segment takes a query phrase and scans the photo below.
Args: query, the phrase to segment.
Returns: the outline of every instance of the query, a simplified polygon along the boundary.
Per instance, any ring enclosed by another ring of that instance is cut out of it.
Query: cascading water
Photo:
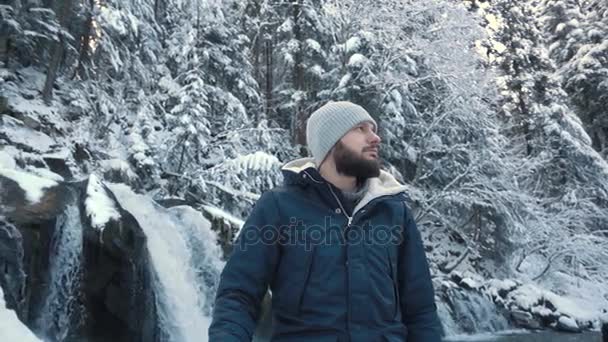
[[[504,315],[497,311],[496,306],[490,299],[479,293],[473,291],[451,290],[446,293],[446,305],[438,305],[441,317],[449,318],[443,324],[447,336],[465,333],[469,334],[478,333],[491,333],[506,330],[510,328],[509,324]]]
[[[223,264],[220,259],[221,251],[215,242],[216,238],[211,230],[208,222],[198,213],[184,209],[174,208],[168,210],[157,205],[147,197],[135,194],[126,186],[118,184],[110,184],[109,187],[117,198],[121,206],[135,217],[146,234],[148,250],[151,258],[151,266],[156,275],[153,288],[156,295],[159,324],[162,335],[161,339],[172,342],[200,342],[207,341],[207,332],[210,322],[212,299]]]
[[[210,229],[210,223],[204,218],[200,212],[188,206],[177,206],[169,209],[175,224],[181,228],[187,237],[186,242],[191,252],[191,266],[196,280],[196,284],[199,292],[205,294],[200,298],[204,300],[198,304],[202,308],[204,313],[210,317],[212,312],[213,298],[219,282],[220,273],[224,266],[225,262],[221,260],[222,251],[220,246],[216,243],[217,239],[217,235]]]
[[[84,322],[85,309],[82,300],[81,286],[83,279],[82,267],[83,231],[78,207],[74,204],[69,204],[57,218],[55,229],[50,248],[49,273],[50,280],[47,295],[36,322],[37,329],[44,335],[55,341],[65,341],[69,335],[81,327]]]
[[[451,310],[445,302],[441,301],[437,301],[436,306],[437,304],[437,312],[441,320],[442,327],[444,332],[445,336],[453,336],[458,334],[460,329],[457,323],[452,316]]]

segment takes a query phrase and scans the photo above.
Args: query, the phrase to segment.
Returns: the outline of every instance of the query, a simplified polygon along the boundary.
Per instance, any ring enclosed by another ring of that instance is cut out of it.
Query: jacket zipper
[[[327,185],[330,191],[340,207],[342,212],[347,219],[348,220],[348,224],[346,228],[348,228],[352,222],[352,217],[347,214],[341,202],[331,187],[331,186],[328,182]]]
[[[346,248],[346,259],[345,264],[347,268],[346,286],[348,292],[347,305],[347,313],[346,328],[348,335],[348,339],[350,342],[349,323],[351,321],[350,296],[351,298],[350,291],[348,271],[349,266],[348,259],[348,248]],[[349,228],[353,221],[356,212],[351,216],[348,215],[345,210],[344,207],[328,182],[327,185],[334,198],[340,207],[341,211],[348,221],[345,231]],[[357,211],[366,212],[363,209],[371,203],[376,201],[379,198],[390,196],[391,195],[381,196],[368,203]],[[392,261],[389,257],[389,263],[391,263],[391,274],[392,272]],[[393,291],[395,291],[395,283],[393,280]],[[397,300],[397,305],[399,305],[399,299],[395,299]]]
[[[347,310],[346,329],[348,341],[350,341],[350,331],[349,324],[350,326],[351,317],[350,300],[351,296],[349,276],[350,275],[349,268],[349,262],[348,249],[346,246],[346,256],[345,265],[347,270],[345,279],[346,279],[347,296],[346,301],[347,306]],[[330,191],[340,207],[343,214],[348,220],[347,226],[345,227],[344,232],[346,232],[350,226],[352,222],[352,217],[347,214],[341,202],[331,187],[332,186],[328,183],[328,187]],[[344,234],[344,235],[346,239],[346,234]],[[347,246],[349,244],[344,244]]]
[[[304,171],[305,174],[313,181],[318,184],[322,183],[326,183],[331,193],[338,204],[340,208],[342,213],[347,219],[347,224],[345,228],[345,232],[349,228],[353,221],[353,219],[357,212],[365,212],[364,208],[381,198],[393,196],[391,195],[385,195],[377,197],[370,201],[358,210],[355,213],[354,211],[352,216],[348,215],[341,202],[338,197],[333,190],[329,182],[324,182],[314,179],[308,172]],[[348,271],[347,269],[346,286],[348,292],[347,305],[347,313],[346,328],[348,335],[348,339],[350,342],[349,323],[351,319],[350,300],[350,291]],[[348,270],[349,265],[348,260],[348,247],[346,250],[346,259],[345,264]],[[391,274],[392,272],[392,261],[389,257],[389,261],[391,264]],[[393,291],[395,291],[395,282],[393,282]],[[399,299],[397,299],[397,305],[399,305]]]

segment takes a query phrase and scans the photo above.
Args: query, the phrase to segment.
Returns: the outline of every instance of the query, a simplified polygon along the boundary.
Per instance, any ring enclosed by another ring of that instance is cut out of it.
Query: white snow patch
[[[393,89],[390,93],[397,107],[399,108],[402,106],[403,100],[401,93],[398,89]]]
[[[0,131],[1,132],[6,135],[9,140],[14,143],[24,145],[30,147],[35,150],[41,152],[47,152],[56,142],[51,138],[45,134],[34,130],[26,126],[19,120],[5,115],[1,120]]]
[[[502,280],[498,279],[492,279],[487,281],[486,285],[488,289],[488,293],[493,297],[495,302],[505,302],[500,295],[500,291],[504,291],[508,292],[512,290],[517,286],[516,282],[510,279],[506,279]]]
[[[253,201],[257,201],[260,197],[260,195],[258,194],[247,191],[242,191],[234,189],[233,188],[214,181],[206,181],[206,184],[217,187],[219,189],[225,192],[230,194],[235,197],[241,197],[241,196],[249,199]]]
[[[546,299],[550,301],[555,306],[557,311],[573,318],[580,322],[591,321],[598,317],[599,317],[599,313],[592,310],[586,307],[582,307],[575,302],[574,300],[564,296],[560,296],[550,291],[545,291],[544,295]]]
[[[517,289],[509,294],[517,305],[523,309],[528,310],[532,308],[536,304],[537,304],[542,297],[542,290],[535,286],[530,284],[526,284]]]
[[[306,43],[309,48],[314,51],[318,53],[321,53],[322,51],[321,46],[316,40],[312,39],[306,39]]]
[[[49,170],[44,168],[39,168],[28,166],[26,169],[27,171],[32,173],[40,177],[58,182],[63,182],[64,178],[60,175]]]
[[[109,197],[100,181],[93,173],[89,178],[87,188],[87,196],[85,202],[86,215],[91,218],[91,226],[102,231],[109,220],[117,220],[121,217],[117,209],[116,209],[114,201]]]
[[[291,32],[293,28],[293,23],[291,19],[287,19],[277,28],[277,32],[282,33],[284,33]]]
[[[351,79],[351,75],[352,74],[348,73],[342,77],[339,83],[339,87],[342,88],[346,86],[350,80]]]
[[[525,284],[512,292],[508,295],[520,308],[541,314],[548,314],[549,313],[568,316],[578,322],[592,322],[598,319],[600,313],[593,309],[579,305],[575,300],[565,296],[561,296],[551,291],[542,289],[532,284]],[[548,301],[556,308],[555,312],[553,312],[541,309],[540,304],[544,301]]]
[[[109,26],[121,35],[126,35],[128,31],[123,21],[122,15],[121,11],[112,8],[107,6],[102,6],[100,9],[100,14],[99,18],[102,23],[102,26]]]
[[[311,73],[318,77],[322,77],[325,71],[324,70],[320,65],[313,65],[309,70]]]
[[[291,53],[285,52],[283,56],[285,61],[287,65],[293,65],[294,63],[294,59]]]
[[[214,206],[208,205],[203,205],[202,208],[213,217],[216,218],[221,219],[228,223],[232,226],[236,227],[240,229],[244,224],[244,220],[240,219],[233,215],[221,209]]]
[[[345,44],[345,52],[348,53],[358,51],[361,45],[361,41],[359,37],[351,37],[353,38],[348,39]]]
[[[575,320],[569,317],[565,316],[561,316],[558,321],[563,326],[573,330],[577,330],[580,328],[579,327]]]
[[[66,160],[70,157],[71,151],[67,148],[63,148],[47,153],[42,154],[43,159],[44,158],[61,159]]]
[[[362,38],[368,41],[374,41],[375,39],[374,33],[373,33],[369,31],[360,31],[359,34]]]
[[[350,66],[360,66],[364,65],[367,61],[368,59],[364,56],[362,54],[354,53],[350,58],[348,64]]]
[[[165,76],[164,76],[159,80],[158,84],[160,88],[165,90],[170,95],[175,96],[179,94],[181,90],[181,86],[174,79],[167,75]]]
[[[41,342],[41,340],[36,337],[18,318],[15,312],[6,308],[6,304],[4,298],[4,294],[2,289],[0,286],[0,341],[8,341],[31,342]]]
[[[591,54],[587,54],[582,58],[578,61],[578,71],[584,72],[586,68],[587,69],[601,69],[602,66],[600,62]]]
[[[56,181],[40,177],[24,172],[10,169],[0,168],[0,175],[4,176],[16,182],[22,190],[24,190],[26,198],[32,204],[39,202],[42,197],[43,197],[45,189],[59,185]]]
[[[129,163],[123,160],[119,159],[112,159],[108,160],[101,160],[100,164],[105,172],[110,171],[114,171],[118,172],[123,175],[127,176],[128,180],[136,179],[137,175],[132,169]]]
[[[472,289],[477,289],[481,287],[481,283],[471,278],[465,278],[461,280],[461,283],[467,286]]]
[[[261,151],[258,151],[252,154],[241,155],[227,162],[227,165],[231,166],[235,171],[246,170],[265,171],[269,171],[281,165],[280,161],[274,156]]]
[[[0,150],[0,168],[10,169],[14,169],[16,168],[16,164],[15,160],[11,154],[4,150]]]
[[[29,100],[17,95],[16,95],[9,100],[9,107],[15,112],[25,114],[30,114],[36,117],[42,116],[55,117],[56,115],[56,107],[52,107],[48,106],[38,99]]]
[[[553,315],[553,311],[546,307],[542,306],[534,306],[530,311],[535,314],[539,315],[542,317],[546,317],[551,315],[552,313]]]
[[[138,35],[138,28],[140,23],[139,19],[130,13],[129,14],[128,12],[127,17],[131,26],[131,29],[134,34],[134,35]]]

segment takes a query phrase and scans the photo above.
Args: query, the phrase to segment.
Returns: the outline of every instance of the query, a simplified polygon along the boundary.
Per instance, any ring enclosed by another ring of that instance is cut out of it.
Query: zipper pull
[[[351,225],[353,218],[352,216],[348,216],[348,223],[347,227]]]

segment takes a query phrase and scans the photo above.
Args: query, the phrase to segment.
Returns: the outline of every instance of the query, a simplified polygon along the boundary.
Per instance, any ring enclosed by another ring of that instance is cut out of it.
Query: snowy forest
[[[205,341],[219,277],[232,243],[260,194],[282,183],[281,164],[306,155],[305,132],[307,116],[329,100],[349,100],[366,108],[379,124],[381,166],[408,187],[408,206],[413,210],[429,259],[439,314],[446,338],[519,329],[567,332],[597,332],[608,318],[608,2],[604,0],[4,0],[0,3],[0,341],[85,341],[186,342]],[[257,339],[264,342],[268,333],[261,322]]]

